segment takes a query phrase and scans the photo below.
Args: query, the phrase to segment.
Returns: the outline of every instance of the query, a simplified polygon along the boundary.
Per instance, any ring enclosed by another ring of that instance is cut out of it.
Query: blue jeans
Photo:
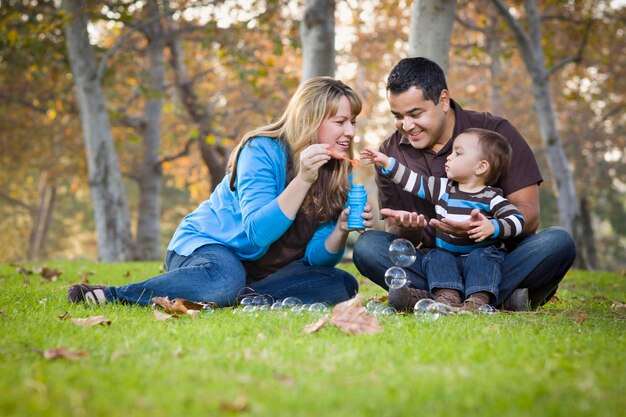
[[[460,255],[439,249],[432,249],[423,256],[422,267],[427,278],[429,290],[432,294],[434,289],[456,289],[466,298],[470,295],[477,292],[487,292],[493,295],[492,300],[497,300],[502,279],[502,263],[505,257],[505,252],[490,246],[483,248],[478,248],[466,255]]]
[[[545,303],[556,291],[559,284],[573,263],[576,251],[574,242],[570,235],[563,229],[559,227],[550,227],[524,239],[514,250],[506,254],[502,267],[502,274],[503,278],[499,288],[499,295],[494,305],[498,306],[511,295],[516,288],[528,288],[531,307],[535,308]],[[388,246],[397,236],[386,232],[372,230],[361,235],[355,244],[353,252],[353,260],[360,273],[381,287],[388,289],[384,281],[384,272],[393,265],[388,256]],[[428,285],[423,267],[423,252],[418,250],[416,262],[412,266],[405,268],[412,287],[423,289],[428,289]]]
[[[204,245],[188,256],[179,255],[172,251],[168,251],[165,264],[167,272],[144,281],[119,287],[105,287],[104,292],[107,300],[112,302],[117,301],[141,305],[150,305],[152,297],[182,298],[187,300],[199,302],[213,302],[221,307],[234,305],[240,299],[249,294],[266,294],[277,300],[289,297],[297,297],[304,303],[324,302],[334,304],[347,300],[355,296],[358,291],[358,283],[352,275],[342,270],[327,266],[311,266],[301,261],[294,261],[276,272],[246,286],[246,272],[241,262],[231,250],[221,245]]]

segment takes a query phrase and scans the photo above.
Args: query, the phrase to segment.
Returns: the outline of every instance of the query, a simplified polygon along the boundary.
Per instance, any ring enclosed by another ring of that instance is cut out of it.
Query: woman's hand
[[[331,158],[330,153],[328,149],[329,145],[327,144],[313,144],[302,151],[300,155],[300,166],[297,176],[304,181],[310,184],[314,183],[318,177],[320,167],[327,163]]]
[[[365,228],[356,229],[348,227],[348,216],[350,211],[350,207],[345,208],[339,217],[337,222],[337,226],[343,231],[347,233],[352,231],[356,231],[362,234],[368,229],[373,228],[373,215],[371,212],[371,206],[368,204],[364,207],[364,211],[361,216],[364,219],[363,224]]]

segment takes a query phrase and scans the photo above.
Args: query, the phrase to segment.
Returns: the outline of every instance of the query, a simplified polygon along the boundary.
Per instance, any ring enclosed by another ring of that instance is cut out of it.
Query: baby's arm
[[[360,158],[363,164],[371,164],[373,163],[379,168],[387,169],[391,159],[386,155],[380,152],[374,150],[370,148],[364,148],[360,153]]]

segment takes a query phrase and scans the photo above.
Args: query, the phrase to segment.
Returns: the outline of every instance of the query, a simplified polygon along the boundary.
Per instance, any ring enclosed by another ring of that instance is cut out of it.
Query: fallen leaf
[[[588,313],[583,311],[584,312],[579,312],[577,318],[577,323],[580,325],[582,325],[586,320],[588,316]]]
[[[560,301],[560,299],[555,293],[548,301],[548,303],[555,303]]]
[[[69,319],[71,317],[68,311],[65,312],[57,316],[58,319],[62,321],[65,320]]]
[[[78,277],[81,278],[81,284],[88,284],[89,282],[88,278],[89,276],[93,276],[95,273],[92,271],[82,271],[77,273]]]
[[[613,302],[611,305],[611,309],[616,310],[622,309],[626,309],[626,304],[624,303],[617,302]]]
[[[284,386],[288,388],[292,388],[296,385],[296,381],[292,378],[286,375],[276,373],[278,374],[275,374],[276,379],[281,382]]]
[[[224,401],[220,403],[220,408],[222,411],[235,413],[245,411],[248,407],[248,399],[242,396],[238,396],[234,401],[230,402]]]
[[[131,276],[131,272],[129,271],[128,271],[122,275],[127,278]]]
[[[333,310],[330,322],[346,333],[357,334],[373,334],[382,331],[377,319],[368,313],[362,305],[363,295],[357,294],[354,298],[336,305]]]
[[[329,323],[329,319],[326,317],[322,317],[315,323],[310,324],[306,325],[304,329],[306,333],[311,333],[316,332],[322,328],[326,323]]]
[[[199,303],[179,298],[170,301],[168,297],[153,297],[152,299],[153,305],[163,308],[166,313],[176,314],[181,313],[193,316],[197,316],[199,312],[203,310],[208,306],[214,307],[216,303]]]
[[[111,321],[104,316],[94,316],[86,318],[71,318],[70,321],[74,324],[80,326],[85,326],[106,325],[110,325]]]
[[[19,274],[28,275],[32,275],[33,273],[33,271],[24,267],[19,265],[15,265],[16,269],[16,270],[18,273]]]
[[[56,281],[59,276],[62,275],[62,272],[56,269],[46,267],[42,267],[37,270],[37,271],[42,278],[49,282],[53,282]]]
[[[48,360],[56,359],[61,358],[67,359],[73,361],[84,358],[88,357],[89,353],[85,351],[76,351],[67,349],[67,348],[62,347],[60,348],[54,348],[48,349],[43,352],[43,357]]]
[[[154,309],[153,312],[155,318],[159,321],[165,321],[173,317],[177,317],[162,312],[158,310]]]

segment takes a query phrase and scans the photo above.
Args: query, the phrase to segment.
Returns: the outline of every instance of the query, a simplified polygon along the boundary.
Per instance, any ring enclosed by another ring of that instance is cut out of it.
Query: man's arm
[[[528,235],[534,233],[539,226],[540,214],[539,187],[536,183],[527,187],[521,189],[510,194],[506,198],[523,214],[525,221],[524,226],[522,231],[522,235]]]

